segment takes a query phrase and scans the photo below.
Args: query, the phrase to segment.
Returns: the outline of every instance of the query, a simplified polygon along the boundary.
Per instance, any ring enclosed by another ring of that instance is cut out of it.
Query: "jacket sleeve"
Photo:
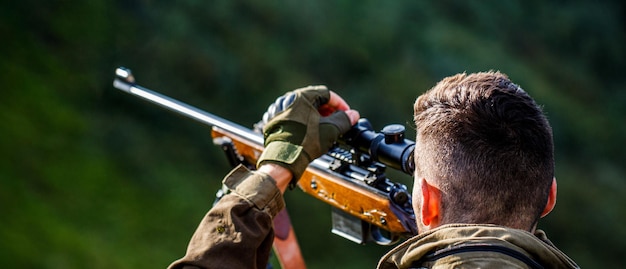
[[[184,257],[172,263],[169,268],[173,269],[185,268],[266,268],[271,250],[274,235],[272,219],[284,206],[284,201],[281,194],[274,181],[269,175],[255,171],[250,171],[240,165],[224,178],[224,184],[231,190],[231,194],[226,195],[205,215],[191,239]]]

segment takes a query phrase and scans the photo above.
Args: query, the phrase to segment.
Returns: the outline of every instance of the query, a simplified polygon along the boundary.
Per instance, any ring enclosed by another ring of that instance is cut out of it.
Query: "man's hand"
[[[278,99],[269,109],[274,114],[263,129],[265,149],[258,162],[259,170],[265,164],[276,164],[285,168],[291,172],[292,176],[291,184],[294,186],[310,162],[328,151],[337,138],[358,121],[359,115],[357,111],[351,110],[347,103],[339,96],[324,86],[310,86],[289,92]]]

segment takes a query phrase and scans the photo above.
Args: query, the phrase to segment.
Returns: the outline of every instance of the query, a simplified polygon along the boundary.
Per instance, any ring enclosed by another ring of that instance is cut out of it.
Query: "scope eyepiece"
[[[368,153],[372,159],[412,176],[415,170],[413,153],[415,146],[415,142],[405,138],[405,126],[398,124],[393,124],[385,126],[380,133],[374,131],[372,126],[366,118],[361,118],[347,133],[342,136],[344,142],[362,152]]]

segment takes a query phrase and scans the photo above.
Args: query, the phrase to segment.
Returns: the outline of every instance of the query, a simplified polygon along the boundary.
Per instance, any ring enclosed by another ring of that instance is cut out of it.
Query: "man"
[[[460,74],[444,79],[417,100],[414,107],[414,118],[417,129],[415,156],[416,171],[413,192],[413,203],[420,234],[394,248],[379,261],[378,268],[579,268],[574,262],[550,243],[544,233],[536,228],[538,220],[552,210],[556,201],[556,181],[554,174],[552,131],[542,111],[528,94],[499,72]],[[323,86],[304,88],[288,93],[271,106],[269,112],[272,117],[264,129],[266,148],[260,158],[257,171],[249,171],[241,167],[235,169],[223,181],[234,192],[225,197],[206,215],[190,242],[186,256],[172,264],[170,268],[264,268],[267,262],[273,238],[272,217],[285,206],[281,196],[290,184],[294,184],[311,161],[326,152],[336,138],[358,120],[359,113],[351,109],[344,100]],[[323,116],[317,111],[331,112],[330,116]]]

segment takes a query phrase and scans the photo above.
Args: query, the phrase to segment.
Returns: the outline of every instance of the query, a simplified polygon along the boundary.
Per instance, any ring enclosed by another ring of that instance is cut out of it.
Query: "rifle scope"
[[[377,161],[395,169],[400,170],[412,177],[415,169],[413,153],[415,146],[415,142],[405,138],[405,126],[398,124],[393,124],[385,126],[380,133],[375,132],[371,124],[367,119],[361,118],[349,131],[342,136],[344,142],[362,152],[367,152],[374,161]]]

